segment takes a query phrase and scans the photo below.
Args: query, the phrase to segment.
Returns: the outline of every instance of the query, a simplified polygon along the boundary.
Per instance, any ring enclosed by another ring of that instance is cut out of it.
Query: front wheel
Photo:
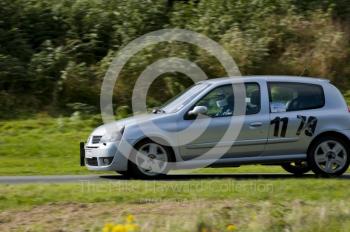
[[[128,175],[135,178],[144,179],[154,179],[159,178],[167,174],[169,167],[169,162],[171,159],[171,148],[161,145],[150,140],[147,140],[136,146],[135,149],[137,152],[130,157]]]
[[[307,163],[306,161],[294,161],[296,162],[284,163],[281,165],[284,170],[295,175],[299,176],[304,174],[310,171],[311,169]]]
[[[335,176],[339,176],[343,174],[347,170],[349,166],[349,149],[347,143],[343,139],[336,137],[330,136],[326,136],[318,139],[312,146],[308,155],[308,162],[314,173],[318,175],[326,177]]]

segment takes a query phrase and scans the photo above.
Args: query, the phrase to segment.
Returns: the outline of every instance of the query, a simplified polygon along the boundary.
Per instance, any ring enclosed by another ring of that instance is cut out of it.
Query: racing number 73
[[[301,120],[301,122],[297,131],[296,135],[298,135],[298,137],[301,133],[303,129],[305,134],[305,135],[310,137],[313,136],[314,133],[316,129],[317,123],[317,118],[313,116],[310,116],[308,119],[307,116],[297,115],[297,118]]]

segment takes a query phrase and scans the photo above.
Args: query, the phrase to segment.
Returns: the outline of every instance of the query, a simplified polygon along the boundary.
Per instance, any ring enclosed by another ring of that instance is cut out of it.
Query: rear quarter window
[[[293,111],[308,110],[322,108],[325,104],[325,99],[324,92],[322,86],[315,84],[298,83],[282,82],[270,82],[268,83],[270,106],[270,112],[288,112]]]

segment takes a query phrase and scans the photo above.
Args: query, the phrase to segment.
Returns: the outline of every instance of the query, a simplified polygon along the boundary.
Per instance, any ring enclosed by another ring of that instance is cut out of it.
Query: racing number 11
[[[279,136],[280,125],[282,122],[282,129],[280,135],[280,137],[285,137],[288,125],[288,121],[289,121],[287,117],[279,118],[281,117],[276,117],[276,118],[272,120],[270,124],[273,125],[273,124],[275,125],[274,130],[274,136],[277,137]]]

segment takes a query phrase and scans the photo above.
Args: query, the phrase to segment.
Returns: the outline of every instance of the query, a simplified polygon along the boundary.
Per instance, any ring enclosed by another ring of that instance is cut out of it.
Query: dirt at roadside
[[[131,204],[103,203],[88,203],[84,204],[80,203],[54,203],[35,207],[28,210],[13,210],[5,211],[0,213],[0,231],[51,231],[55,232],[74,231],[100,231],[104,224],[109,222],[118,223],[122,223],[125,215],[130,214],[135,215],[137,222],[141,224],[144,231],[151,231],[155,228],[168,227],[172,223],[179,223],[181,220],[181,226],[192,228],[198,216],[197,212],[214,207],[215,208],[229,204],[226,202],[209,202],[201,201],[181,202],[172,202],[163,201],[159,202],[146,202]],[[177,220],[178,216],[182,219]]]

